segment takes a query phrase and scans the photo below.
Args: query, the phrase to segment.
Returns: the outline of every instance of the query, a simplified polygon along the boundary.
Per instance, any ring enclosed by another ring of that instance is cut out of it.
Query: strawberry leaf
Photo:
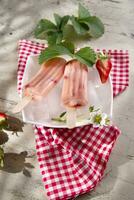
[[[56,14],[54,14],[55,21],[57,25],[57,27],[59,30],[63,30],[64,27],[67,23],[70,17],[69,15],[66,15],[62,17],[60,15]]]
[[[74,28],[71,24],[67,24],[67,26],[66,24],[63,30],[63,38],[65,41],[69,41],[74,42],[78,37],[77,33],[75,32]]]
[[[43,62],[58,56],[63,55],[68,55],[72,57],[73,57],[74,47],[75,46],[71,43],[64,42],[56,45],[54,45],[50,46],[44,50],[43,50],[39,56],[39,64],[42,64]]]
[[[67,15],[63,17],[62,17],[60,26],[60,30],[64,31],[63,30],[65,25],[67,24],[70,17],[71,16]]]
[[[89,33],[91,37],[96,38],[101,37],[104,33],[104,26],[100,19],[98,17],[94,16],[90,16],[90,17],[85,19],[82,21],[80,22],[86,24],[89,28]]]
[[[87,10],[89,9],[87,9],[83,6],[80,4],[79,5],[78,14],[78,18],[81,19],[82,19],[86,18],[90,16],[90,12]]]
[[[46,39],[46,37],[48,33],[52,33],[57,31],[57,26],[56,28],[55,24],[50,21],[46,19],[41,19],[37,25],[34,31],[34,34],[35,38],[40,39]]]
[[[91,16],[89,11],[84,7],[80,4],[79,3],[78,17],[74,17],[74,16],[71,17],[71,21],[77,34],[82,35],[86,35],[88,33],[91,37],[96,38],[101,37],[104,32],[104,26],[100,19],[99,18],[95,16]]]
[[[56,41],[56,44],[60,44],[61,43],[63,38],[63,34],[61,33],[62,32],[58,33]]]
[[[47,48],[40,53],[39,58],[39,64],[42,64],[43,62],[58,56],[60,55],[56,48],[54,47],[49,47]]]
[[[46,37],[47,40],[49,45],[57,44],[56,43],[58,35],[58,33],[50,33],[52,34],[48,34]]]
[[[87,32],[87,30],[81,25],[76,17],[73,16],[70,18],[73,26],[75,30],[78,35],[85,35]]]
[[[57,25],[58,29],[59,28],[61,24],[62,18],[61,16],[55,13],[54,15],[55,21]]]
[[[74,53],[75,48],[73,43],[69,42],[65,42],[67,41],[64,42],[60,44],[65,47],[67,50],[68,48],[68,50],[71,54],[75,54]]]
[[[57,33],[59,32],[55,33],[48,34],[47,39],[49,45],[52,45],[61,43],[61,42],[63,38],[63,37],[62,33]]]
[[[81,62],[82,63],[90,67],[94,66],[93,65],[92,62],[88,61],[90,60],[85,60],[87,59],[80,57],[82,56],[76,55],[75,54],[75,58]]]
[[[89,47],[85,47],[83,48],[82,48],[78,51],[76,52],[74,56],[76,57],[74,58],[76,58],[81,62],[84,64],[89,65],[87,66],[91,67],[95,64],[96,60],[96,54],[93,49],[92,49]]]

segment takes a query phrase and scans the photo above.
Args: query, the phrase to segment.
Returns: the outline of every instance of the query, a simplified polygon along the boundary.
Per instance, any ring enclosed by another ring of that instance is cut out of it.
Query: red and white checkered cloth
[[[72,129],[64,129],[48,128],[41,126],[35,126],[36,146],[38,159],[42,175],[42,178],[47,194],[49,200],[63,200],[72,199],[81,194],[91,191],[99,182],[102,179],[104,171],[114,144],[120,132],[117,127],[113,126],[106,127],[100,128],[94,128],[90,125]],[[112,69],[111,74],[113,86],[113,92],[114,96],[120,94],[128,86],[129,76],[129,59],[127,51],[109,50],[108,52],[110,53],[113,66]],[[21,88],[23,74],[28,56],[31,54],[37,54],[46,47],[42,44],[34,42],[25,40],[21,40],[19,43],[19,50],[18,73],[18,90],[20,94],[22,87]]]

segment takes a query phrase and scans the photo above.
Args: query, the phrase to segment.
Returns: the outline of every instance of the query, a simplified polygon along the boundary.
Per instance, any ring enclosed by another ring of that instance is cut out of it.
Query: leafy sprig
[[[90,37],[97,38],[102,36],[104,32],[104,26],[102,22],[99,18],[95,16],[91,16],[90,12],[84,7],[80,4],[79,3],[78,17],[73,16],[72,15],[71,20],[76,32],[80,35],[86,34],[87,33]]]
[[[59,44],[63,39],[63,31],[66,24],[68,23],[69,17],[68,15],[61,17],[60,15],[56,14],[54,14],[55,22],[55,24],[49,20],[47,19],[41,19],[38,23],[34,31],[34,34],[35,38],[44,40],[45,39],[47,40],[49,45],[55,44]]]
[[[44,61],[48,61],[48,60],[61,55],[67,55],[74,59],[78,60],[82,63],[87,65],[87,66],[91,67],[95,64],[97,56],[93,49],[89,47],[85,47],[80,49],[81,50],[75,51],[75,48],[73,43],[72,43],[70,38],[72,38],[76,35],[80,36],[84,36],[88,35],[88,37],[92,37],[96,38],[101,36],[104,32],[104,26],[100,19],[99,18],[95,16],[91,16],[90,12],[84,7],[80,4],[79,5],[78,12],[78,16],[71,15],[73,16],[66,15],[62,17],[58,14],[54,14],[55,23],[47,19],[41,19],[37,25],[34,32],[34,36],[39,39],[46,39],[48,42],[48,48],[47,48],[40,53],[39,58],[39,62],[41,65]]]
[[[74,43],[66,42],[62,42],[62,43],[55,45],[51,45],[40,53],[39,58],[39,64],[41,64],[45,61],[49,61],[48,60],[61,55],[67,55],[74,59],[76,59],[80,61],[82,63],[90,67],[91,67],[95,64],[96,60],[96,54],[94,50],[92,48],[88,47],[81,48],[80,50],[76,51],[75,52],[75,48],[73,44]]]
[[[78,16],[76,16],[72,15],[72,16],[67,15],[63,16],[63,17],[57,14],[54,14],[55,23],[47,19],[41,19],[38,23],[34,31],[34,34],[35,38],[45,40],[43,39],[47,40],[49,45],[58,44],[64,41],[70,41],[70,34],[72,39],[74,35],[83,36],[89,35],[87,36],[90,37],[97,38],[102,36],[104,32],[104,26],[102,22],[99,18],[95,16],[91,16],[90,12],[84,7],[80,4],[79,5],[78,12]]]
[[[55,43],[55,45],[51,45],[47,48],[41,52],[41,54],[39,56],[39,64],[42,64],[43,62],[58,56],[63,55],[68,55],[72,57],[73,57],[74,51],[74,47],[73,43],[62,42],[62,43],[56,45]]]

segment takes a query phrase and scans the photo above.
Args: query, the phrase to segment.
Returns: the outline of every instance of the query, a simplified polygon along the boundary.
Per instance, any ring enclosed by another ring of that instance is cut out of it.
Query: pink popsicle
[[[62,58],[58,57],[56,58],[54,58],[42,64],[41,68],[40,69],[34,77],[25,85],[23,89],[24,91],[24,96],[22,100],[13,108],[12,112],[15,113],[19,112],[28,104],[29,104],[31,100],[39,100],[48,95],[49,92],[53,89],[63,76],[66,62],[66,60]]]
[[[63,87],[62,92],[62,101],[65,107],[73,108],[77,108],[80,107],[87,105],[88,101],[88,96],[87,91],[88,91],[87,87],[88,83],[88,70],[87,66],[83,64],[76,60],[72,60],[66,64],[64,75]]]
[[[40,99],[48,94],[56,85],[59,82],[63,75],[65,67],[66,61],[65,59],[58,57],[53,59],[52,59],[42,64],[41,68],[35,76],[26,84],[24,88],[24,92],[25,96],[32,96],[33,99]]]

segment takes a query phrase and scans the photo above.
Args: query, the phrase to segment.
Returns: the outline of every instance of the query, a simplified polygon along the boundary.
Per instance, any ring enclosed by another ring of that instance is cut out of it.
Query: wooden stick
[[[22,100],[13,108],[12,113],[14,113],[14,114],[19,112],[23,110],[22,109],[26,106],[27,106],[28,102],[29,104],[32,99],[32,96],[24,96]]]
[[[67,127],[70,128],[70,129],[75,127],[76,125],[76,109],[71,108],[67,108]]]

